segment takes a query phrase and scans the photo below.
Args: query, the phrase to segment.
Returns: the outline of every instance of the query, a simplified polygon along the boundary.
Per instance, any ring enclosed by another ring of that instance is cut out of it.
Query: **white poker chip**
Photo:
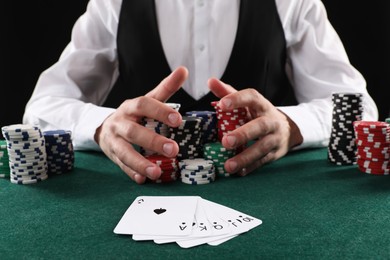
[[[202,158],[195,158],[193,159],[186,159],[179,161],[179,165],[181,169],[194,170],[208,170],[212,168],[213,166],[213,161]]]

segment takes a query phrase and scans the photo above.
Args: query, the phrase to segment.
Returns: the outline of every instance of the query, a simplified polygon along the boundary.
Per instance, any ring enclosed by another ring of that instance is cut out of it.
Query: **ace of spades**
[[[113,233],[120,234],[139,234],[150,235],[173,236],[186,236],[190,234],[192,230],[192,225],[198,201],[200,197],[198,196],[188,196],[184,197],[180,196],[138,196],[127,210],[115,228]]]

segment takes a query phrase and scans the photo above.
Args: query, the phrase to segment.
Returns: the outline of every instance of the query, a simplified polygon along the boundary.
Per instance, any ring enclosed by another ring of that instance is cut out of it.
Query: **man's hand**
[[[230,150],[246,144],[250,141],[254,141],[252,145],[239,154],[225,162],[225,169],[230,173],[236,173],[240,175],[246,175],[264,164],[278,159],[285,155],[291,148],[301,143],[303,139],[298,128],[293,121],[280,111],[264,97],[254,89],[247,89],[239,91],[215,78],[211,78],[208,83],[210,89],[220,100],[219,105],[223,111],[226,111],[241,107],[246,107],[248,112],[249,122],[223,137],[222,141],[222,145]]]
[[[108,117],[97,130],[95,134],[95,139],[105,154],[114,162],[132,179],[139,184],[145,183],[146,177],[154,180],[160,177],[161,173],[161,169],[156,165],[146,159],[134,149],[133,145],[137,145],[146,149],[155,151],[160,154],[170,157],[175,157],[179,150],[177,143],[170,139],[160,135],[149,129],[139,124],[140,120],[144,117],[155,119],[172,127],[178,127],[181,123],[181,114],[163,103],[171,97],[181,87],[188,76],[187,68],[179,67],[166,78],[154,89],[144,96],[124,101],[113,114]]]

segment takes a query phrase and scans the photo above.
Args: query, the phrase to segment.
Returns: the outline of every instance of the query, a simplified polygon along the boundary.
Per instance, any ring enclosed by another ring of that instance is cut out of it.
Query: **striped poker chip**
[[[203,152],[202,137],[203,133],[202,129],[203,123],[203,118],[199,117],[191,116],[183,116],[181,125],[175,128],[171,127],[169,128],[170,134],[170,138],[175,141],[179,147],[179,151],[177,155],[178,160],[188,159],[192,159],[197,157],[202,156]]]
[[[164,103],[171,108],[175,109],[176,111],[180,111],[179,110],[181,106],[181,104],[179,103]]]
[[[11,183],[20,184],[29,184],[36,183],[39,181],[46,180],[48,177],[47,173],[48,169],[47,160],[47,155],[45,147],[45,141],[41,131],[37,126],[16,124],[16,125],[2,127],[3,136],[5,137],[9,163],[8,166],[9,176]]]
[[[368,174],[383,175],[388,175],[390,171],[390,165],[389,161],[390,157],[390,126],[388,123],[380,121],[357,121],[353,124],[356,135],[357,153],[356,153],[358,168],[359,170]]]
[[[214,181],[210,180],[188,180],[184,178],[181,179],[182,183],[193,185],[198,185],[209,184]]]
[[[52,130],[44,131],[43,134],[45,141],[45,147],[47,156],[48,170],[48,174],[62,174],[67,173],[73,170],[75,158],[73,145],[72,140],[72,133],[70,130],[58,129],[56,130]]]
[[[362,119],[362,101],[363,95],[360,93],[333,93],[332,96],[333,107],[332,116],[332,127],[328,145],[327,153],[328,161],[336,165],[352,165],[356,164],[356,153],[357,145],[355,141],[356,137],[354,129],[353,122]]]
[[[184,159],[180,161],[179,160],[179,165],[180,169],[192,170],[194,171],[205,170],[209,170],[213,168],[213,161],[202,158],[195,158],[193,159]]]
[[[216,112],[214,111],[190,111],[185,113],[188,116],[199,117],[203,119],[202,132],[202,144],[213,142],[217,141],[217,119]]]
[[[162,122],[159,122],[157,119],[147,118],[146,117],[142,119],[140,124],[142,125],[146,128],[156,133],[166,137],[169,137],[170,134],[168,126]],[[153,155],[157,154],[157,152],[147,149],[143,147],[140,147],[140,153],[145,156]],[[181,105],[178,103],[163,103],[177,111],[179,111]]]
[[[225,162],[230,158],[234,157],[236,154],[236,150],[229,150],[222,146],[223,145],[219,142],[216,142],[212,143],[208,143],[204,145],[204,158],[210,160],[212,160],[216,169],[216,175],[220,177],[228,177],[231,175],[225,170],[224,166]]]
[[[205,184],[213,182],[216,178],[215,169],[213,161],[202,158],[196,158],[192,159],[186,159],[179,161],[180,173],[180,178],[183,183],[195,185],[200,184]]]
[[[16,184],[22,184],[26,185],[30,184],[34,184],[45,180],[48,179],[48,175],[43,175],[41,176],[36,176],[35,178],[27,179],[18,179],[10,178],[10,182]]]
[[[214,108],[216,112],[217,119],[218,137],[218,141],[221,142],[223,137],[228,134],[247,123],[248,119],[247,118],[247,112],[246,108],[238,108],[227,111],[222,111],[219,105],[219,101],[212,101],[211,104]],[[236,149],[236,153],[239,153],[245,149],[247,145],[243,145],[243,146]]]
[[[10,176],[9,157],[8,155],[7,142],[6,140],[0,140],[0,178],[9,178]]]
[[[158,165],[161,169],[161,174],[159,178],[155,180],[148,179],[148,181],[156,183],[168,183],[176,181],[178,178],[178,160],[175,158],[169,158],[162,155],[154,154],[152,155],[145,156],[145,158],[154,163]]]

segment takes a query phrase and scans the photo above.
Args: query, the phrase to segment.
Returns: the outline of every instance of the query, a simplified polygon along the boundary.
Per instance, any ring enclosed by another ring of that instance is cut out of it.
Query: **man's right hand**
[[[159,178],[161,174],[161,169],[155,164],[146,159],[135,149],[133,144],[146,149],[151,150],[168,157],[176,157],[179,150],[177,143],[173,140],[158,134],[151,130],[146,128],[140,124],[141,119],[145,117],[154,119],[164,123],[171,127],[178,127],[181,123],[181,114],[163,103],[179,90],[188,76],[188,70],[184,67],[179,67],[167,77],[154,89],[144,96],[124,101],[117,109],[114,113],[109,116],[96,131],[95,135],[95,139],[105,154],[114,162],[133,180],[139,184],[144,183],[147,177],[153,180]]]

